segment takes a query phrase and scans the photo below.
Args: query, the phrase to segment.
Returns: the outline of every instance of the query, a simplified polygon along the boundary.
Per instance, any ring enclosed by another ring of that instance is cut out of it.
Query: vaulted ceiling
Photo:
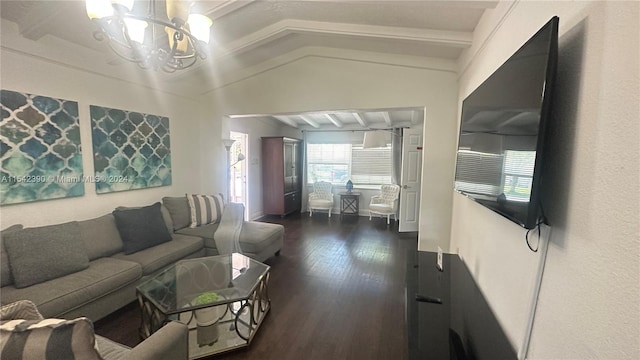
[[[12,51],[34,56],[83,70],[126,81],[161,88],[165,91],[196,96],[204,94],[256,71],[265,71],[301,57],[340,52],[360,53],[363,58],[378,56],[396,56],[447,61],[454,61],[464,49],[471,45],[473,31],[485,9],[495,7],[496,1],[258,1],[251,0],[207,1],[194,1],[194,7],[214,20],[211,41],[207,49],[208,57],[190,69],[169,74],[140,69],[114,55],[105,43],[96,41],[92,36],[95,26],[86,15],[84,1],[11,1],[1,0],[0,13],[2,20],[2,51]],[[303,114],[281,114],[274,118],[288,125],[303,128],[367,128],[401,126],[422,121],[423,109],[388,109],[360,111],[348,110]],[[136,6],[147,7],[144,0],[136,0]]]

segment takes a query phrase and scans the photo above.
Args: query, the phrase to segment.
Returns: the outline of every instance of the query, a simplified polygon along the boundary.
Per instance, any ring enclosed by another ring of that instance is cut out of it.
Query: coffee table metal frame
[[[271,306],[271,302],[268,293],[268,286],[270,275],[270,267],[263,264],[267,270],[258,280],[246,297],[225,299],[217,303],[191,307],[187,310],[178,309],[171,311],[164,311],[139,288],[147,282],[155,279],[171,269],[170,268],[159,274],[146,280],[136,288],[137,297],[141,310],[140,336],[145,339],[170,321],[177,320],[187,324],[189,328],[189,359],[195,359],[248,346],[262,323]],[[195,314],[196,310],[213,306],[225,306],[224,313],[217,325],[225,330],[229,325],[229,331],[225,332],[227,345],[217,344],[194,347],[196,335]],[[236,339],[230,338],[236,335]]]

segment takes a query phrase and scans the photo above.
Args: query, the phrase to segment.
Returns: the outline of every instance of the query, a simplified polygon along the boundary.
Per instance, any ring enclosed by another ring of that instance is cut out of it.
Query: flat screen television
[[[558,41],[558,17],[553,17],[488,78],[463,101],[455,174],[455,190],[471,199],[528,229],[535,228],[541,218],[542,166],[544,160],[545,130],[550,119],[551,99],[555,81]]]

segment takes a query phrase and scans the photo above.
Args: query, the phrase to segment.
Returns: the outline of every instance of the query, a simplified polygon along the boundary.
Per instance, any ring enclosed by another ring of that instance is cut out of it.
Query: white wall
[[[166,94],[76,69],[25,55],[11,50],[2,49],[0,71],[3,89],[78,101],[83,160],[83,173],[91,176],[94,172],[89,105],[97,105],[170,117],[171,154],[172,162],[172,186],[96,195],[94,183],[85,183],[85,195],[81,197],[33,202],[24,204],[6,205],[0,208],[0,219],[2,229],[17,222],[29,226],[35,226],[90,218],[110,212],[118,205],[146,205],[161,200],[162,196],[182,194],[201,191],[200,177],[201,146],[199,141],[202,125],[198,102]],[[18,36],[3,31],[3,42],[10,36]],[[24,39],[25,46],[35,45]]]
[[[463,99],[472,91],[553,15],[560,16],[559,64],[547,166],[545,170],[545,210],[551,226],[550,244],[528,355],[531,359],[640,359],[640,244],[639,227],[640,185],[638,156],[640,152],[639,113],[639,2],[508,2],[485,14],[474,35],[474,45],[461,59],[459,109]],[[540,255],[529,251],[524,243],[525,230],[456,193],[453,197],[452,246],[465,260],[515,347],[522,349],[536,265]]]
[[[384,108],[426,106],[425,137],[425,153],[423,159],[423,184],[421,210],[424,215],[420,228],[420,247],[425,250],[440,247],[448,250],[450,233],[451,196],[453,179],[456,130],[456,108],[457,90],[456,75],[453,71],[403,66],[328,57],[309,56],[295,60],[284,65],[223,87],[203,96],[202,101],[210,107],[207,112],[216,117],[232,114],[266,114],[323,110]]]

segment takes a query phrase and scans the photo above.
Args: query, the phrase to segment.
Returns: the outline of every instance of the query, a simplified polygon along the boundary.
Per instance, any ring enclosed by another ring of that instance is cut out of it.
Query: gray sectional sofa
[[[218,254],[214,239],[218,224],[210,224],[194,228],[184,224],[186,197],[165,198],[161,210],[164,223],[170,234],[170,240],[129,254],[123,251],[123,243],[113,213],[88,220],[24,229],[20,226],[14,226],[2,231],[2,239],[0,265],[1,274],[0,303],[4,305],[20,300],[31,300],[45,317],[51,317],[72,319],[83,315],[94,321],[102,318],[136,299],[135,289],[143,277],[153,275],[179,260],[214,255]],[[280,225],[243,221],[240,236],[240,246],[244,253],[262,262],[279,252],[283,243],[284,228]],[[11,244],[11,254],[5,249]]]

